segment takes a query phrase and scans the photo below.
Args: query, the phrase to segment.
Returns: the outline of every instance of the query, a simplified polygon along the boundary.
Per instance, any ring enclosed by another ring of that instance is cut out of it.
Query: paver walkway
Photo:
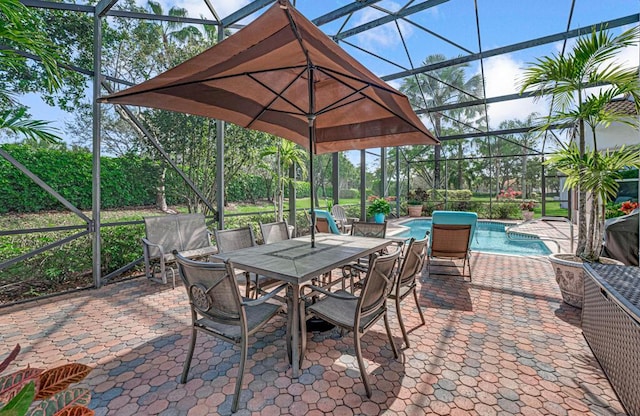
[[[581,334],[579,311],[562,303],[551,269],[545,258],[529,258],[476,253],[472,258],[473,283],[454,277],[422,275],[420,298],[428,325],[417,327],[420,319],[409,301],[404,310],[412,347],[404,347],[395,315],[390,321],[397,345],[402,345],[402,358],[395,360],[388,345],[382,322],[363,337],[363,351],[374,395],[367,400],[357,367],[351,334],[341,338],[337,331],[311,334],[301,377],[292,381],[286,358],[284,317],[277,317],[264,331],[257,334],[250,346],[244,388],[238,414],[344,415],[497,414],[608,415],[625,413]],[[189,313],[185,289],[158,285],[141,278],[92,290],[0,310],[0,354],[6,353],[18,342],[24,349],[11,369],[29,365],[48,367],[77,360],[96,367],[83,383],[93,391],[92,407],[98,415],[200,415],[229,414],[239,358],[238,350],[229,344],[200,334],[187,384],[178,384],[189,340]]]

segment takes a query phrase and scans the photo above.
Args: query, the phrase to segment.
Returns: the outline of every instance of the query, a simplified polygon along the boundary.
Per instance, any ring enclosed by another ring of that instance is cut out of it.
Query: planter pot
[[[411,217],[420,217],[422,213],[422,205],[408,205],[407,210],[408,208],[408,215]]]
[[[376,213],[373,218],[375,223],[383,223],[385,219],[385,214],[381,213]]]
[[[583,262],[580,260],[576,260],[576,256],[571,254],[552,254],[548,257],[554,270],[555,276],[562,295],[563,301],[568,304],[577,308],[582,308],[584,295],[584,273]],[[598,261],[603,264],[620,265],[624,264],[613,259],[601,257]]]
[[[525,221],[529,221],[533,219],[534,215],[534,211],[524,210],[523,209],[522,214],[523,216]]]

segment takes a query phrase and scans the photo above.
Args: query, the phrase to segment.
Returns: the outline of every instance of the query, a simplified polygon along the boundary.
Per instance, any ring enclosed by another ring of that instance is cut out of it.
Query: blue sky
[[[460,48],[475,52],[479,52],[474,4],[474,0],[450,0],[440,5],[409,16],[410,21],[450,40],[454,45],[427,33],[411,23],[399,22],[400,30],[409,50],[409,56],[404,50],[397,27],[391,23],[352,37],[347,40],[394,63],[390,64],[343,43],[342,47],[378,75],[383,76],[421,65],[427,55],[439,53],[451,58],[469,53]],[[554,34],[565,30],[571,5],[571,0],[541,0],[533,1],[495,0],[477,0],[482,51],[486,51],[538,37]],[[536,57],[558,52],[562,46],[559,42],[485,59],[484,64],[487,98],[517,92],[517,79],[522,68]],[[640,9],[639,0],[576,0],[571,29],[637,13]],[[497,128],[500,122],[512,118],[524,118],[533,111],[545,113],[545,102],[533,103],[529,98],[510,102],[491,105],[489,111],[491,128]],[[60,130],[64,130],[64,121],[72,121],[72,115],[42,103],[35,94],[30,94],[21,100],[31,107],[32,118],[52,121]],[[348,19],[343,18],[320,27],[326,34],[333,35],[344,25],[343,31],[385,15],[382,11],[365,8]],[[341,6],[351,3],[351,0],[297,0],[296,7],[308,18],[313,19]],[[172,6],[186,7],[191,17],[201,16],[212,18],[203,0],[160,0],[166,11]],[[210,0],[219,15],[223,17],[246,4],[248,0]],[[406,1],[383,0],[376,5],[393,12],[406,5]],[[637,47],[624,52],[621,58],[633,65],[638,66],[639,54]],[[469,76],[480,72],[479,62],[474,62],[468,67]],[[395,88],[400,85],[400,80],[390,82]],[[255,15],[242,21],[247,24]],[[415,1],[409,7],[423,2]],[[142,6],[147,2],[138,0]],[[429,119],[424,122],[429,126]]]

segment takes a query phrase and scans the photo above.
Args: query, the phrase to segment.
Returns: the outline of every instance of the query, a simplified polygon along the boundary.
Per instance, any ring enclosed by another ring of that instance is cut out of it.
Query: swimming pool
[[[516,234],[518,238],[525,238],[529,241],[517,241],[509,240],[506,235],[505,228],[508,224],[490,221],[478,221],[474,237],[471,246],[472,250],[477,251],[502,254],[523,255],[547,255],[551,254],[551,250],[541,241],[537,237],[526,234]],[[413,237],[420,239],[424,237],[426,231],[431,230],[431,219],[412,219],[398,224],[410,228],[394,235],[402,237]]]

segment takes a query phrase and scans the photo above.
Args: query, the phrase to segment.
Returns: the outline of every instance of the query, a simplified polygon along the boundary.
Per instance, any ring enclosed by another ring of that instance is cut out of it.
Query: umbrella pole
[[[315,115],[308,115],[309,137],[309,158],[310,156],[309,165],[309,170],[310,196],[311,232],[311,248],[315,248],[315,231],[316,215],[314,207],[314,197],[315,193],[314,189],[313,166],[313,148],[315,140]]]

